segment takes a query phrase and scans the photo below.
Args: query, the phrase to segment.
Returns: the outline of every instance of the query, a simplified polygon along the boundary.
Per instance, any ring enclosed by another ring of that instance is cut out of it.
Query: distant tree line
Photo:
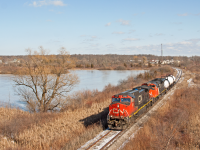
[[[164,57],[153,55],[128,55],[108,54],[103,55],[83,54],[74,54],[70,57],[76,62],[74,67],[78,68],[82,68],[103,69],[121,69],[119,70],[128,69],[132,69],[138,67],[138,68],[145,67],[151,67],[150,61],[153,60],[160,60],[158,61],[167,60],[171,60],[173,59],[174,61],[178,60],[181,62],[172,64],[177,67],[187,67],[191,65],[196,65],[200,64],[200,57],[198,56],[186,57],[188,56],[162,56]],[[0,73],[17,73],[17,71],[21,68],[22,70],[24,66],[28,59],[28,55],[20,55],[16,56],[0,56]],[[60,56],[58,55],[54,55],[58,57]]]

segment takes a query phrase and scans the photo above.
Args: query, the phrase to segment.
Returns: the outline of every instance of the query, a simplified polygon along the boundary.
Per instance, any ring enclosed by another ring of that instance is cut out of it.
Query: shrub
[[[119,66],[114,69],[116,70],[125,70],[127,69],[123,66]]]
[[[133,67],[134,66],[131,62],[130,66]]]
[[[127,67],[127,65],[128,64],[124,63],[124,66]]]

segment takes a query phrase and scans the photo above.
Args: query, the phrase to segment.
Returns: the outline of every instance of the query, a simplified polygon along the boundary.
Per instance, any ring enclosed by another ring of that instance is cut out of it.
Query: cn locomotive
[[[151,106],[175,84],[175,77],[172,75],[167,75],[167,76],[159,78],[157,78],[142,84],[142,85],[126,91],[113,95],[111,104],[109,106],[109,113],[107,117],[107,121],[109,129],[114,129],[121,130],[127,128],[127,127],[130,123],[130,119],[143,113],[147,108],[147,107]]]

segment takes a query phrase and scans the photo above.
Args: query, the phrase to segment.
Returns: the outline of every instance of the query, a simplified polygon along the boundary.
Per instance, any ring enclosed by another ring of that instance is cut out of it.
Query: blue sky
[[[53,54],[57,54],[60,47],[64,47],[72,54],[147,54],[160,55],[161,42],[163,45],[164,56],[170,55],[173,56],[185,56],[200,55],[200,0],[133,0],[0,0],[0,55],[26,55],[25,49],[30,48],[37,51],[39,46],[42,46]]]

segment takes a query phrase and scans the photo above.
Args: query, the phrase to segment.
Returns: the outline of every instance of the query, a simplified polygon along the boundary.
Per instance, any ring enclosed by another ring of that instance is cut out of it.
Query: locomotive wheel
[[[156,99],[154,97],[152,100],[152,104],[154,104]]]
[[[150,106],[154,105],[153,104],[152,100],[150,103]]]

